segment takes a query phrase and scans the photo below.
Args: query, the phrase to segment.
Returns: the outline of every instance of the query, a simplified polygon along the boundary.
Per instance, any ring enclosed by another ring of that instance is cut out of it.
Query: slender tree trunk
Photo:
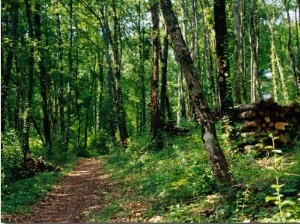
[[[248,102],[247,99],[248,94],[247,87],[247,83],[246,66],[246,62],[245,37],[245,15],[245,0],[241,0],[241,11],[240,9],[241,15],[241,23],[240,21],[241,27],[240,33],[241,39],[241,46],[240,50],[241,60],[241,80],[242,84],[241,88],[242,100],[244,102]]]
[[[150,122],[151,126],[150,133],[151,133],[152,145],[155,150],[159,150],[163,148],[163,143],[160,134],[160,118],[159,103],[158,99],[159,97],[158,93],[159,81],[159,54],[160,50],[159,37],[159,2],[152,0],[151,5],[151,9],[152,25],[153,23],[152,30],[152,67],[151,86],[150,113]]]
[[[176,122],[179,127],[181,120],[181,118],[186,118],[186,105],[184,93],[183,84],[183,78],[182,71],[183,70],[179,69],[178,76],[178,81],[177,79],[178,87],[178,92],[177,109],[177,122]]]
[[[207,14],[209,7],[208,2],[204,2],[200,1],[201,10],[203,21],[203,28],[204,38],[203,42],[204,52],[204,61],[205,61],[204,65],[206,69],[206,76],[208,77],[209,87],[212,93],[211,94],[211,99],[213,108],[216,108],[217,104],[217,100],[218,92],[215,86],[215,72],[214,68],[215,66],[213,56],[213,51],[214,51],[212,42],[213,36],[212,38],[211,32],[208,27],[211,25],[207,19],[208,15]]]
[[[258,87],[258,32],[256,14],[255,0],[251,0],[250,9],[250,44],[251,64],[251,102],[254,102],[258,100],[258,95],[257,91]]]
[[[65,141],[65,124],[64,109],[65,105],[64,100],[64,84],[63,65],[63,44],[61,30],[61,26],[60,17],[59,13],[56,13],[56,27],[58,46],[58,77],[59,75],[58,93],[59,121],[59,134],[61,135],[62,143]],[[58,8],[58,2],[56,2],[57,6]],[[62,144],[62,147],[64,147],[64,144]]]
[[[296,96],[300,97],[300,29],[297,29],[296,34],[296,42],[298,59],[297,68],[297,75],[298,81],[297,83],[298,87],[298,91]],[[298,20],[297,17],[297,8],[295,11],[295,15],[296,27],[299,27],[300,23],[300,0],[297,1],[298,7]]]
[[[224,183],[228,183],[231,181],[232,177],[229,171],[228,165],[223,153],[219,145],[216,133],[214,121],[211,115],[209,107],[204,95],[199,81],[197,77],[199,74],[196,73],[194,68],[193,61],[190,55],[183,37],[179,27],[177,19],[172,9],[172,4],[170,0],[160,0],[162,10],[165,22],[167,26],[169,34],[171,37],[174,48],[175,53],[177,56],[181,67],[185,75],[187,83],[189,94],[195,106],[195,110],[197,119],[202,126],[202,138],[206,152],[210,161],[215,178],[219,181]]]
[[[140,119],[138,119],[137,124],[140,123],[138,130],[138,132],[142,131],[144,128],[146,124],[146,96],[145,77],[145,73],[144,60],[145,62],[144,53],[144,31],[141,25],[141,4],[140,0],[137,7],[138,15],[138,25],[139,45],[139,71],[141,84],[140,88],[141,94],[141,101],[140,108],[141,112]]]
[[[8,105],[7,102],[7,98],[9,94],[9,85],[11,80],[14,55],[15,55],[15,50],[13,49],[16,49],[18,32],[17,32],[19,20],[18,15],[19,5],[17,0],[13,0],[11,6],[10,4],[9,10],[11,10],[11,24],[9,34],[10,39],[12,42],[12,44],[8,46],[8,48],[6,54],[6,59],[4,63],[4,53],[2,49],[1,52],[1,69],[2,67],[1,74],[1,131],[2,135],[5,131],[6,125],[6,118]]]
[[[115,93],[114,86],[114,81],[112,65],[112,61],[110,53],[110,36],[111,38],[109,25],[108,23],[107,10],[105,7],[102,11],[102,15],[104,22],[103,27],[102,25],[103,36],[105,48],[105,54],[108,72],[108,79],[109,109],[108,119],[109,121],[110,135],[112,139],[113,142],[115,143],[116,134],[115,119],[114,96],[114,91]]]
[[[68,60],[68,65],[67,86],[67,93],[66,100],[67,108],[66,112],[65,133],[64,145],[63,150],[66,151],[68,150],[70,138],[71,120],[71,78],[74,74],[73,67],[73,52],[72,54],[73,48],[73,37],[74,39],[73,30],[73,0],[69,0],[69,8],[70,6],[69,13],[69,41]]]
[[[32,20],[32,16],[31,7],[28,1],[29,0],[25,0],[26,11],[26,15],[28,24],[28,28],[30,41],[29,53],[28,62],[28,88],[27,103],[25,103],[25,115],[23,119],[23,150],[23,154],[24,160],[26,159],[28,154],[30,153],[29,136],[29,130],[30,122],[29,122],[32,109],[33,89],[34,83],[33,85],[34,75],[34,51],[35,51],[33,42],[34,40],[34,36]]]
[[[127,140],[128,136],[127,126],[126,121],[126,116],[125,109],[123,103],[123,95],[120,80],[121,82],[121,65],[122,47],[121,36],[119,20],[116,10],[116,5],[115,0],[113,0],[113,13],[114,27],[114,31],[112,47],[114,53],[115,69],[115,82],[116,88],[115,86],[116,91],[115,93],[116,103],[118,122],[119,130],[121,141],[123,148],[127,148],[128,144]]]
[[[168,44],[169,46],[168,39],[168,35],[167,30],[166,28],[165,33],[163,40],[163,46],[161,60],[161,91],[160,100],[161,122],[164,123],[165,123],[166,113],[168,103],[167,102],[168,98],[167,97],[167,74],[168,56]]]
[[[193,26],[192,31],[193,29],[192,36],[192,43],[191,56],[195,64],[195,68],[197,73],[201,72],[200,71],[200,63],[201,65],[199,51],[198,37],[199,39],[198,30],[198,13],[197,0],[192,0],[193,21]]]
[[[242,70],[242,58],[241,51],[242,43],[241,28],[241,1],[239,0],[235,0],[233,8],[234,24],[234,77],[236,86],[235,91],[236,104],[241,104],[242,102],[241,86]]]
[[[45,60],[44,53],[42,49],[42,43],[41,22],[41,7],[40,2],[36,2],[35,5],[34,17],[35,25],[35,31],[36,39],[38,42],[38,50],[40,58],[39,62],[38,63],[40,75],[39,74],[40,84],[40,88],[42,101],[43,121],[43,129],[45,140],[45,147],[47,151],[47,152],[50,156],[52,153],[52,140],[51,133],[50,118],[49,114],[48,97],[49,86],[48,77],[48,73],[45,64]]]
[[[289,100],[287,89],[283,72],[283,69],[280,63],[276,48],[276,43],[274,31],[272,22],[271,21],[265,0],[263,0],[264,5],[265,7],[267,19],[267,22],[269,27],[271,38],[271,58],[272,70],[273,88],[274,88],[273,92],[274,96],[273,96],[275,101],[279,100],[278,99],[278,91],[279,93],[277,82],[277,76],[276,72],[278,71],[280,80],[282,85],[282,91],[284,99],[284,100],[286,103],[290,101]]]
[[[289,3],[290,5],[290,0],[286,0],[284,1],[285,9],[286,13],[288,22],[288,47],[289,55],[291,63],[291,69],[293,73],[294,77],[295,84],[297,89],[296,95],[300,93],[300,71],[297,67],[297,62],[296,57],[298,56],[294,53],[293,48],[294,47],[292,43],[292,28],[290,14]],[[299,56],[299,66],[300,64],[300,54]],[[296,26],[297,28],[297,23]],[[299,12],[298,13],[299,15]],[[299,49],[299,46],[298,47]]]

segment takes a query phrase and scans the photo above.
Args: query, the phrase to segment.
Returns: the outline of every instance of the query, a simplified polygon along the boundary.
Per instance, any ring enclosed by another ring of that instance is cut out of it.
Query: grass
[[[282,149],[283,153],[280,162],[280,169],[274,169],[274,163],[279,164],[278,157],[273,156],[257,158],[256,153],[244,154],[234,154],[228,150],[224,150],[237,184],[230,187],[225,187],[215,181],[198,132],[194,130],[187,135],[174,137],[165,137],[165,148],[158,152],[147,152],[147,144],[149,140],[147,136],[141,136],[132,140],[127,150],[116,149],[109,155],[104,157],[106,161],[106,172],[111,174],[114,178],[117,186],[115,191],[105,196],[105,208],[98,214],[94,214],[93,221],[100,222],[120,221],[131,222],[213,222],[276,221],[276,216],[278,212],[278,206],[273,202],[266,202],[265,198],[275,193],[271,186],[275,184],[277,176],[280,184],[284,184],[280,190],[283,197],[295,202],[294,205],[283,207],[282,211],[286,216],[286,221],[300,221],[299,201],[297,197],[300,187],[300,143],[288,148]]]

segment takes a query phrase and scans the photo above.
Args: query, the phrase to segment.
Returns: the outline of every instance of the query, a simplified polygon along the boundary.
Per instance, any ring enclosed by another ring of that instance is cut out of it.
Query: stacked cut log
[[[40,158],[36,159],[30,155],[29,155],[22,164],[22,166],[24,169],[24,170],[28,172],[29,176],[33,176],[37,173],[41,172],[50,171],[60,172],[61,170],[62,169],[58,166],[54,166],[53,164],[45,162],[42,158],[43,157],[38,157]]]
[[[272,140],[270,136],[274,136],[276,147],[280,147],[289,143],[293,142],[295,138],[300,130],[300,103],[295,103],[284,106],[278,104],[271,99],[265,101],[261,100],[261,101],[250,104],[244,105],[239,105],[234,107],[235,121],[241,124],[239,128],[240,137],[244,140],[242,145],[245,151],[256,149],[255,150],[263,149],[267,146],[272,146]]]

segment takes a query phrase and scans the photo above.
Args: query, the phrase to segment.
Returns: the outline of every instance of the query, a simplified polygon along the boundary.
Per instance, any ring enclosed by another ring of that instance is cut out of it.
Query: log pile
[[[265,148],[267,146],[272,146],[272,142],[271,135],[276,141],[276,147],[280,147],[287,144],[292,142],[297,135],[300,130],[300,103],[295,103],[285,106],[280,105],[271,99],[265,101],[261,100],[261,101],[250,104],[244,105],[239,105],[234,107],[234,113],[235,121],[241,124],[239,128],[240,137],[243,139],[242,144],[245,151],[256,149],[257,150]]]
[[[30,155],[23,161],[22,166],[25,171],[29,173],[30,176],[34,176],[36,173],[48,171],[51,172],[51,171],[60,172],[61,170],[62,169],[58,166],[54,166],[53,164],[46,162],[40,157],[36,159]]]

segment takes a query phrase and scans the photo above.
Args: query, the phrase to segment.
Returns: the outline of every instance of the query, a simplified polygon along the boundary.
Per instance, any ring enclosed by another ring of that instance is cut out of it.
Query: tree
[[[258,95],[257,91],[258,83],[258,32],[259,34],[257,23],[257,17],[256,12],[255,1],[251,0],[250,9],[250,43],[251,63],[251,102],[254,102],[258,100]]]
[[[111,45],[113,50],[115,69],[114,73],[115,77],[115,97],[117,112],[118,124],[121,141],[122,147],[126,148],[128,144],[127,141],[128,135],[126,121],[126,115],[123,103],[123,97],[121,83],[120,84],[121,78],[121,59],[122,49],[121,34],[120,29],[121,29],[118,16],[116,10],[116,5],[115,0],[113,0],[112,5],[113,11],[114,31],[113,38],[109,38],[111,39]]]
[[[234,76],[236,88],[235,92],[236,104],[240,104],[246,100],[244,93],[242,84],[243,85],[245,78],[245,63],[244,50],[245,46],[244,41],[245,36],[244,33],[244,15],[245,7],[244,0],[240,1],[241,0],[235,0],[234,3],[234,9],[233,13],[234,19]]]
[[[217,69],[217,75],[219,91],[219,99],[221,106],[221,116],[227,117],[227,119],[232,120],[232,111],[233,105],[232,94],[232,90],[230,76],[230,67],[228,55],[227,34],[226,12],[225,11],[225,0],[215,0],[214,5],[214,13],[216,45]],[[229,124],[231,125],[231,123],[229,120]]]
[[[42,34],[41,13],[41,5],[40,1],[35,3],[34,17],[35,31],[35,35],[38,45],[38,51],[39,57],[40,59],[38,63],[39,71],[40,91],[42,100],[43,122],[43,130],[45,141],[45,148],[48,154],[52,154],[52,144],[51,129],[49,111],[49,97],[48,99],[49,83],[48,72],[46,67],[45,64],[45,54],[43,50]]]
[[[161,7],[166,25],[167,25],[168,31],[171,37],[174,48],[174,51],[177,56],[182,70],[183,70],[187,83],[189,94],[192,101],[195,107],[196,116],[198,121],[202,126],[202,138],[206,152],[210,161],[212,168],[214,174],[217,180],[224,183],[229,183],[232,177],[229,171],[228,165],[223,153],[219,145],[216,133],[214,121],[211,115],[209,106],[204,95],[202,91],[201,86],[197,78],[198,75],[195,71],[194,65],[179,27],[177,19],[173,10],[172,9],[172,4],[170,0],[160,0]]]
[[[151,93],[150,104],[150,129],[152,145],[155,150],[159,150],[163,148],[163,143],[161,135],[161,121],[160,117],[161,115],[159,105],[159,95],[158,91],[159,83],[159,57],[160,53],[159,30],[159,2],[155,0],[151,1],[151,16],[153,25],[152,30],[152,66],[151,85],[150,89]]]
[[[279,87],[278,78],[278,74],[279,72],[279,77],[281,81],[282,89],[284,100],[285,102],[289,102],[289,100],[286,83],[284,75],[282,66],[280,62],[280,58],[279,58],[276,45],[276,41],[274,27],[273,23],[276,21],[271,21],[271,20],[267,6],[267,5],[264,0],[263,1],[266,11],[267,23],[270,31],[271,51],[271,62],[272,74],[273,88],[274,86],[273,92],[273,96],[275,101],[278,101]]]

